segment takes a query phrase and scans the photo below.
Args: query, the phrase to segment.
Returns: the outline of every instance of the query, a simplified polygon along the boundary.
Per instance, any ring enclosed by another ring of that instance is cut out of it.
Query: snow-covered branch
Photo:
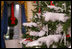
[[[56,32],[56,33],[60,33],[59,34],[63,31],[63,26],[60,24],[59,24],[55,27],[57,27]]]
[[[45,16],[45,21],[49,21],[49,20],[53,21],[53,22],[58,20],[59,21],[66,22],[67,18],[68,19],[70,18],[64,15],[67,15],[62,13],[56,13],[50,12],[47,12],[43,13],[44,18]]]
[[[26,43],[26,47],[30,47],[37,46],[41,46],[44,42],[46,44],[49,49],[49,47],[50,45],[54,43],[52,42],[59,42],[59,41],[62,37],[62,35],[50,35],[48,36],[39,38],[39,39],[34,41],[27,44]]]
[[[40,37],[44,35],[45,35],[45,31],[41,30],[40,32],[31,31],[30,34],[30,36],[40,36]]]
[[[29,22],[31,23],[23,23],[23,26],[32,27],[32,26],[37,27],[37,24],[33,22]]]

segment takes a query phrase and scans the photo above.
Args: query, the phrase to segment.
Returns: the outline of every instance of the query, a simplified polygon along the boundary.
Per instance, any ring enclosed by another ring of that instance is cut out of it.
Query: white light
[[[8,39],[10,37],[8,36],[4,36]]]
[[[17,11],[18,9],[19,11],[19,4],[17,4],[15,6]]]
[[[20,5],[19,4],[15,4],[15,11],[14,12],[16,18],[17,16],[17,19],[20,15]]]
[[[8,26],[8,31],[10,29]]]

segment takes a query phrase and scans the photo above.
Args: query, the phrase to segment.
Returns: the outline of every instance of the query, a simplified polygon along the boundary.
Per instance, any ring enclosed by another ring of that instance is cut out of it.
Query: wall
[[[28,22],[32,21],[30,19],[33,15],[32,10],[34,10],[34,6],[32,5],[33,1],[27,1],[27,18]]]

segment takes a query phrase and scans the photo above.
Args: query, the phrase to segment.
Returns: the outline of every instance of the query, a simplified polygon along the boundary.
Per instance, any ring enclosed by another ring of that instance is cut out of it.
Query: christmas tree
[[[26,34],[23,35],[23,37],[24,39],[19,42],[22,43],[24,48],[70,48],[71,44],[71,27],[70,29],[71,25],[71,1],[34,1],[33,6],[37,7],[33,10],[32,9],[33,13],[33,17],[31,18],[31,22],[23,23],[23,25],[26,29]]]

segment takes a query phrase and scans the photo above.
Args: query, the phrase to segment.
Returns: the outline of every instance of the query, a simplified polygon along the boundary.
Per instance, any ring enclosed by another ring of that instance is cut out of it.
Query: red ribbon
[[[34,41],[30,38],[27,39],[23,41]]]
[[[39,8],[39,12],[37,13],[41,13],[41,8]]]
[[[11,14],[13,18],[14,16],[14,5],[13,4],[15,3],[12,3],[11,8]]]
[[[50,1],[52,6],[54,6],[54,4],[52,4],[52,1]]]
[[[14,3],[12,3],[11,8],[11,17],[12,15],[11,20],[12,21],[11,24],[15,24],[15,20],[14,13]]]
[[[15,17],[11,17],[12,22],[11,23],[11,24],[15,24],[14,20],[15,22]]]
[[[67,33],[66,37],[70,37],[69,33],[68,35]]]
[[[36,3],[36,1],[33,2]]]

